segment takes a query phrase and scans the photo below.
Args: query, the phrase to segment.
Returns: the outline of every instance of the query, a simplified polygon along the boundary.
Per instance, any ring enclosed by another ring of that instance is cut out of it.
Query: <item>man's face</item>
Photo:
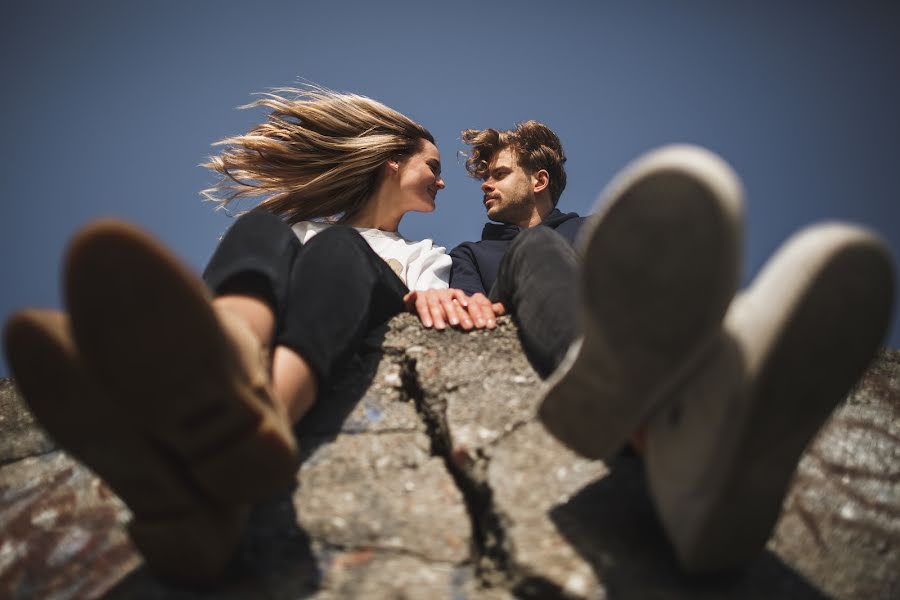
[[[533,178],[518,164],[516,155],[512,149],[504,148],[493,157],[484,176],[481,188],[485,194],[483,199],[488,218],[493,221],[507,223],[518,223],[532,214],[535,204],[534,186]]]

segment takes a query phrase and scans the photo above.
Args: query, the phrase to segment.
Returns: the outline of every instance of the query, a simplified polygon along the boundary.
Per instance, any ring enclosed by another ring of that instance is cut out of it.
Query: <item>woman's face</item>
[[[404,211],[431,212],[435,207],[435,199],[437,192],[445,187],[444,181],[441,177],[441,165],[439,151],[433,143],[423,139],[417,152],[405,158],[398,163],[400,205]]]

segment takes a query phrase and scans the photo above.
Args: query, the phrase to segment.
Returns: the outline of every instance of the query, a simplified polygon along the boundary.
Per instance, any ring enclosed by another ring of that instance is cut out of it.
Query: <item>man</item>
[[[466,130],[462,138],[474,147],[466,168],[481,180],[488,217],[502,224],[486,226],[482,241],[454,248],[451,284],[473,294],[473,304],[496,315],[508,309],[518,321],[524,348],[539,372],[550,377],[539,415],[550,433],[585,457],[609,459],[630,439],[644,459],[649,489],[662,524],[682,566],[693,573],[741,566],[756,556],[765,544],[777,519],[785,491],[804,447],[868,365],[887,330],[892,307],[893,267],[886,245],[868,231],[841,223],[810,227],[793,236],[765,266],[749,289],[735,298],[741,253],[742,189],[736,174],[719,157],[698,147],[672,146],[651,152],[626,167],[609,185],[591,219],[562,214],[553,209],[565,184],[564,157],[557,137],[543,125],[529,121],[508,132]],[[578,257],[569,246],[577,228]]]
[[[467,169],[472,176],[482,180],[483,201],[489,220],[496,222],[485,224],[481,242],[465,242],[450,252],[454,259],[453,286],[471,295],[478,293],[487,294],[495,281],[501,258],[519,232],[542,224],[555,230],[571,243],[586,218],[573,213],[562,214],[556,207],[566,184],[565,155],[559,139],[548,127],[534,120],[517,125],[513,131],[481,130],[467,130],[462,133],[463,140],[474,148],[466,163]]]
[[[496,222],[484,225],[481,242],[463,242],[450,252],[453,262],[450,285],[471,295],[472,312],[478,326],[494,327],[493,316],[511,310],[519,323],[523,346],[536,369],[543,377],[549,375],[559,363],[578,333],[575,321],[577,262],[572,245],[586,218],[573,213],[563,213],[555,207],[566,185],[565,154],[558,136],[545,125],[533,120],[519,124],[511,131],[488,130],[464,130],[461,138],[474,148],[465,165],[471,175],[482,180],[483,200],[489,219]]]

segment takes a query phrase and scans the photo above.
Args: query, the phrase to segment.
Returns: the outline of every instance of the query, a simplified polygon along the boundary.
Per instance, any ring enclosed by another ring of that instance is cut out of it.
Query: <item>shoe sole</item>
[[[90,381],[78,360],[77,351],[69,335],[67,319],[60,312],[29,310],[12,315],[5,328],[4,339],[8,361],[18,386],[35,417],[61,447],[100,476],[132,511],[133,519],[128,527],[132,539],[145,558],[150,569],[162,577],[181,580],[204,580],[218,575],[224,570],[238,542],[245,522],[246,510],[242,507],[212,506],[192,485],[182,469],[141,434],[137,424]]]
[[[583,259],[581,289],[583,340],[576,342],[551,378],[539,414],[546,428],[558,439],[584,457],[608,460],[644,421],[682,373],[698,361],[721,327],[721,320],[738,284],[740,258],[742,194],[739,180],[727,164],[709,151],[690,146],[669,146],[639,158],[614,179],[599,201],[602,208],[583,228],[577,246]]]
[[[74,338],[88,370],[119,400],[121,408],[140,422],[146,434],[183,462],[191,477],[213,500],[222,503],[246,503],[262,500],[289,488],[295,480],[299,457],[290,427],[271,404],[266,373],[247,370],[247,359],[222,327],[226,324],[217,317],[205,286],[159,243],[135,227],[116,221],[101,221],[87,228],[73,240],[66,261],[65,289]]]
[[[682,492],[678,500],[657,505],[683,567],[692,573],[740,567],[757,556],[766,543],[777,520],[787,488],[804,449],[838,403],[844,399],[874,357],[889,325],[893,299],[893,271],[889,251],[877,238],[862,229],[841,225],[826,225],[809,229],[791,238],[763,270],[751,288],[736,301],[725,318],[726,332],[740,352],[737,385],[746,385],[736,393],[737,402],[728,408],[730,426],[723,427],[710,451],[709,466],[693,484],[694,492]],[[672,470],[657,466],[651,434],[647,459],[649,480],[656,499],[666,495],[660,484],[672,476]]]

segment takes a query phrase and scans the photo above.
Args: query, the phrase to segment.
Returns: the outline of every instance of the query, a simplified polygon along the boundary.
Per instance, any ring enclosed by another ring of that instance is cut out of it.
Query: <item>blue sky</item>
[[[0,32],[2,154],[0,220],[0,317],[22,306],[59,306],[59,264],[67,240],[78,227],[99,216],[116,216],[136,222],[157,235],[199,271],[230,221],[201,202],[198,192],[215,179],[199,166],[215,140],[244,131],[262,117],[260,112],[234,110],[257,92],[305,79],[337,90],[358,92],[382,101],[425,124],[437,137],[447,185],[433,214],[407,216],[400,229],[409,238],[431,237],[448,247],[479,236],[484,219],[477,183],[467,178],[457,155],[461,128],[510,125],[534,117],[556,129],[568,152],[569,183],[559,206],[564,210],[589,213],[600,189],[620,167],[643,151],[670,142],[700,143],[722,154],[743,177],[747,194],[745,284],[786,237],[805,224],[826,219],[849,219],[875,228],[900,257],[900,212],[896,180],[900,160],[900,4],[885,2],[555,2],[245,2],[180,0],[52,2],[5,2]],[[895,321],[888,345],[900,348],[900,329]]]

